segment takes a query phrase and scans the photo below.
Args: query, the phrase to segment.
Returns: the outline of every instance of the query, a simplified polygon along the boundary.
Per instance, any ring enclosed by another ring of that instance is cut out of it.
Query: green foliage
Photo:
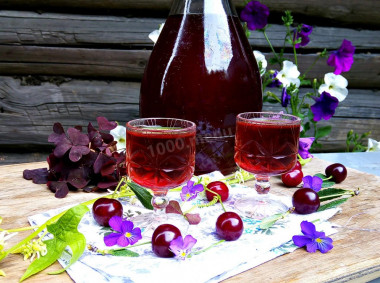
[[[365,141],[371,133],[371,131],[367,132],[364,133],[360,135],[356,133],[355,134],[353,130],[351,130],[347,133],[346,144],[346,152],[362,152],[366,151],[367,148],[368,147],[364,145]]]
[[[84,215],[89,210],[87,206],[83,205],[79,205],[70,209],[55,223],[47,225],[47,229],[55,238],[44,241],[47,247],[47,254],[44,256],[39,258],[32,262],[20,280],[20,282],[43,270],[59,259],[66,247],[70,247],[72,254],[70,262],[66,268],[50,273],[51,274],[58,274],[63,272],[76,261],[80,258],[86,247],[86,240],[83,234],[80,233],[77,229],[79,223]]]
[[[144,207],[148,209],[153,210],[153,207],[151,203],[152,197],[152,195],[144,188],[132,182],[128,182],[128,185],[130,189],[134,192],[136,196],[143,205]]]
[[[348,200],[348,198],[341,198],[323,205],[319,207],[318,211],[322,211],[332,208],[334,208],[342,204]]]

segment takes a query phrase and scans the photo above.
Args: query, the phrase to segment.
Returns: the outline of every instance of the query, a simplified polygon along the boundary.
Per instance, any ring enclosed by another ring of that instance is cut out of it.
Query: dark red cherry
[[[99,225],[109,227],[109,221],[113,216],[117,216],[122,217],[123,213],[123,206],[118,200],[114,199],[103,198],[99,198],[99,199],[95,201],[92,208],[93,216],[96,221]]]
[[[300,214],[309,214],[317,211],[320,206],[320,202],[318,194],[313,190],[309,188],[301,188],[296,191],[293,195],[292,201],[296,212]]]
[[[286,173],[282,174],[281,178],[284,185],[288,187],[295,187],[299,185],[302,181],[303,177],[303,173],[301,170],[297,169],[294,169]]]
[[[179,229],[173,225],[169,224],[162,224],[156,228],[152,236],[152,249],[155,254],[160,257],[164,257],[166,258],[175,256],[174,253],[169,250],[170,242],[180,236],[181,236],[181,233]]]
[[[302,167],[301,163],[297,160],[296,165],[291,169],[293,170],[297,169],[301,171],[302,171]]]
[[[224,212],[224,213],[220,215],[217,219],[216,224],[216,232],[219,236],[221,238],[227,241],[233,241],[239,239],[242,234],[244,229],[242,220],[238,214],[234,212]]]
[[[325,175],[328,177],[332,176],[332,180],[337,183],[340,183],[346,179],[347,175],[347,171],[345,166],[339,163],[335,163],[330,165],[325,169]]]
[[[228,199],[229,195],[229,191],[228,186],[224,183],[220,181],[212,181],[214,182],[210,182],[207,186],[207,188],[216,193],[220,195],[222,202],[223,202]],[[206,196],[208,200],[209,201],[211,201],[214,197],[216,195],[211,192],[206,190]]]

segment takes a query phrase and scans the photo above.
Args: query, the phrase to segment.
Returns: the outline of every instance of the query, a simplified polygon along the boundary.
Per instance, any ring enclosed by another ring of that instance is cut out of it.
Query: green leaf
[[[321,173],[318,173],[313,176],[315,176],[320,177],[322,180],[327,178],[327,176]]]
[[[332,208],[334,208],[342,204],[348,200],[348,198],[342,198],[337,200],[336,200],[323,205],[319,207],[318,211],[322,211]]]
[[[283,216],[288,213],[278,213],[280,214],[275,214],[271,216],[264,218],[260,224],[259,228],[263,230],[267,229],[271,227],[279,220],[285,217]]]
[[[321,190],[318,192],[318,196],[319,196],[321,202],[341,197],[343,194],[344,196],[346,192],[348,192],[347,190],[335,188],[329,188],[327,189]]]
[[[332,181],[323,181],[322,186],[322,188],[329,188],[335,185],[336,183]]]
[[[76,261],[79,259],[86,247],[86,240],[83,234],[79,233],[77,229],[78,225],[82,218],[89,210],[87,206],[83,205],[77,205],[69,210],[59,218],[57,222],[47,226],[47,229],[55,238],[44,241],[47,247],[47,254],[33,261],[28,268],[20,280],[20,282],[43,270],[55,262],[62,254],[67,246],[71,247],[72,255],[70,262],[66,268],[50,273],[51,274],[58,274],[64,271]]]
[[[153,207],[151,203],[152,197],[152,195],[144,188],[134,183],[130,182],[128,182],[128,185],[133,192],[134,192],[136,196],[143,205],[144,207],[148,209],[153,210]]]
[[[139,254],[128,249],[123,249],[119,250],[109,250],[109,254],[114,255],[112,256],[116,256],[133,257],[139,257]]]
[[[325,126],[323,127],[317,128],[317,131],[315,137],[317,139],[324,137],[330,134],[332,127],[331,125],[327,125],[329,126]]]

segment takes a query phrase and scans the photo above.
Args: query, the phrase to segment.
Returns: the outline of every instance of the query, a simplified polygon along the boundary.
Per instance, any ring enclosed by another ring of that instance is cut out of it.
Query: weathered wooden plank
[[[380,19],[380,2],[371,0],[353,0],[349,1],[333,0],[311,0],[307,1],[295,0],[278,1],[274,0],[264,0],[263,3],[267,5],[272,13],[282,13],[286,10],[291,10],[293,13],[302,15],[328,19],[351,25],[361,24],[380,27],[379,17]],[[37,9],[42,10],[51,9],[60,11],[62,8],[71,9],[89,9],[98,10],[102,12],[116,10],[124,10],[128,11],[135,10],[145,11],[150,10],[158,10],[168,12],[171,6],[172,0],[141,0],[137,1],[121,0],[96,1],[90,0],[3,0],[1,4],[3,8],[21,9]],[[233,2],[238,9],[242,8],[245,4],[245,0],[233,0]]]
[[[18,46],[0,45],[0,75],[56,75],[80,77],[93,77],[116,78],[125,80],[130,79],[141,79],[144,71],[145,66],[151,52],[147,50],[94,49],[86,48],[40,47],[34,46]],[[355,61],[350,72],[342,74],[348,79],[350,88],[380,88],[380,54],[360,54],[355,56]],[[314,67],[309,73],[308,77],[313,78],[322,78],[325,73],[333,71],[333,68],[328,66],[325,60],[319,60]],[[303,72],[312,65],[318,55],[315,54],[298,55],[299,69]],[[288,54],[289,59],[293,60],[292,55]],[[274,67],[279,70],[279,65]]]
[[[152,47],[153,43],[148,37],[149,33],[158,27],[166,19],[148,18],[130,18],[114,16],[103,16],[47,13],[39,13],[20,11],[0,11],[0,44],[33,45],[55,45],[64,46],[85,45],[98,46],[107,45],[126,46],[135,45]],[[302,49],[334,49],[338,48],[343,39],[349,39],[356,48],[358,54],[362,50],[376,50],[380,49],[380,31],[374,30],[359,30],[343,28],[325,27],[320,27],[316,26],[313,30],[310,43]],[[286,28],[280,25],[273,25],[267,29],[267,33],[274,47],[282,47],[284,35],[286,34]],[[268,48],[268,45],[262,33],[258,32],[252,32],[250,39],[251,44],[256,48]]]
[[[33,85],[21,85],[22,80],[9,77],[0,77],[0,147],[11,146],[18,147],[28,145],[48,145],[47,138],[52,131],[52,125],[56,122],[61,122],[65,128],[76,125],[86,126],[90,122],[96,122],[96,116],[104,116],[112,120],[117,120],[122,124],[131,119],[138,117],[138,109],[139,83],[135,83],[116,81],[109,82],[80,80],[71,80],[58,85],[46,81]],[[333,133],[322,142],[326,145],[322,151],[344,151],[347,132],[352,129],[358,133],[372,131],[371,137],[380,141],[380,91],[351,89],[348,96],[339,106],[334,117],[328,121],[323,121],[321,125],[333,125]],[[264,111],[283,110],[282,106],[265,104]]]

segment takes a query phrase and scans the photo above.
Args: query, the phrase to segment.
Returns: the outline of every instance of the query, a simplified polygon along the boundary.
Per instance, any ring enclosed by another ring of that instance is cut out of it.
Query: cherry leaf
[[[183,215],[183,213],[181,209],[180,205],[177,201],[173,200],[170,200],[168,205],[166,206],[165,211],[167,213],[173,213]]]
[[[99,126],[99,129],[103,131],[109,131],[117,127],[117,123],[115,122],[108,121],[108,119],[104,117],[97,117],[97,121]]]
[[[201,222],[201,218],[199,214],[186,213],[185,215],[184,215],[187,220],[188,221],[190,225],[196,225],[200,223]]]

